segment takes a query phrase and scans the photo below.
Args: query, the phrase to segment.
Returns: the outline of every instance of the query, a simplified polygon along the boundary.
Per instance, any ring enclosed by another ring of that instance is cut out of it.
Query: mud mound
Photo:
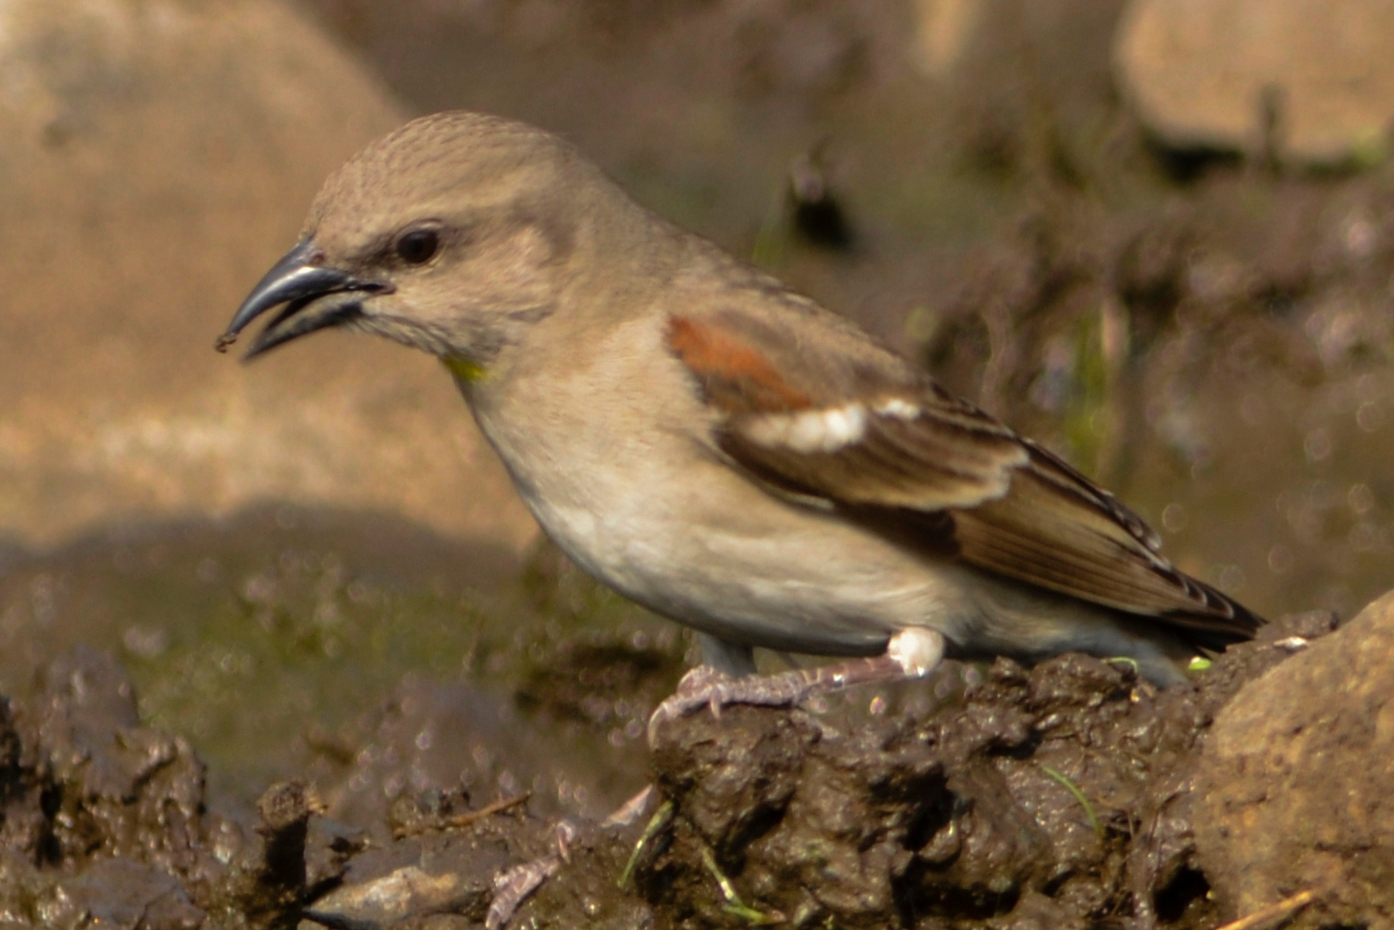
[[[1331,628],[1329,614],[1289,618],[1266,632],[1266,641],[1233,649],[1189,687],[1153,690],[1128,667],[1077,655],[1064,655],[1028,671],[1003,659],[954,699],[921,713],[828,717],[736,707],[717,720],[698,714],[661,733],[655,764],[660,790],[673,804],[672,820],[639,872],[643,892],[673,926],[725,926],[734,914],[796,926],[881,927],[1009,925],[1090,926],[1113,920],[1122,926],[1214,927],[1220,917],[1197,859],[1192,816],[1196,767],[1213,715],[1241,684],[1287,656],[1276,640],[1298,633],[1310,637]]]

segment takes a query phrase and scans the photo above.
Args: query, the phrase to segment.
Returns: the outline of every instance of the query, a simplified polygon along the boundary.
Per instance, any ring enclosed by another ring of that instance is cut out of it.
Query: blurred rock
[[[0,410],[0,533],[28,544],[51,544],[94,525],[137,517],[229,511],[264,498],[395,511],[444,531],[521,545],[535,530],[477,435],[448,378],[427,361],[370,340],[333,337],[278,354],[249,370],[212,353],[212,342],[252,284],[295,239],[307,205],[323,178],[361,145],[407,117],[380,85],[306,22],[268,0],[210,3],[181,0],[15,0],[0,6],[0,217]]]
[[[936,76],[947,74],[956,65],[966,49],[984,14],[986,0],[916,0],[917,21],[915,49],[918,57],[917,62],[926,73]]]
[[[1337,7],[1324,0],[1134,0],[1119,26],[1114,52],[1119,83],[1144,123],[1168,145],[1183,149],[1204,148],[1246,152],[1301,163],[1332,164],[1367,161],[1384,154],[1394,109],[1394,60],[1388,55],[1388,38],[1394,34],[1394,4],[1386,0],[1348,0]]]
[[[1390,671],[1394,666],[1394,594],[1387,594],[1334,634],[1314,644],[1244,688],[1217,717],[1197,775],[1196,840],[1200,858],[1217,896],[1236,916],[1245,916],[1305,890],[1314,891],[1318,904],[1295,918],[1290,927],[1387,926],[1394,920],[1394,805],[1388,774],[1394,770],[1394,703],[1390,699]]]
[[[433,837],[408,841],[392,849],[370,853],[355,861],[353,873],[344,884],[310,905],[305,916],[325,926],[363,928],[367,930],[395,927],[410,919],[454,912],[482,922],[492,898],[490,877],[508,864],[506,844],[494,837],[464,842],[455,837]]]

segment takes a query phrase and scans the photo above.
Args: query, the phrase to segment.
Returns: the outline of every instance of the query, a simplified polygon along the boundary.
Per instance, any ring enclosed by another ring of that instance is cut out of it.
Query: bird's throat
[[[458,356],[448,356],[441,359],[443,364],[458,380],[468,383],[475,383],[486,378],[487,371],[482,365]]]

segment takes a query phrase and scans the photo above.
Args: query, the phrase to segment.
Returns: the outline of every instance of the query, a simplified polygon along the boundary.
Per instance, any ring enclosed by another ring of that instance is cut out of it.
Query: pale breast
[[[607,364],[582,364],[566,373],[566,395],[594,398],[591,404],[560,403],[555,388],[543,390],[538,379],[529,379],[474,406],[477,420],[512,474],[520,494],[548,535],[583,569],[652,610],[726,640],[800,652],[847,654],[879,653],[893,631],[911,625],[932,625],[948,633],[975,618],[970,584],[956,566],[930,563],[830,514],[774,497],[731,468],[703,438],[706,410],[691,393],[683,372],[658,343],[662,333],[648,321],[636,321],[632,328],[621,328],[595,356]],[[673,383],[675,391],[660,393],[631,387],[657,380]]]

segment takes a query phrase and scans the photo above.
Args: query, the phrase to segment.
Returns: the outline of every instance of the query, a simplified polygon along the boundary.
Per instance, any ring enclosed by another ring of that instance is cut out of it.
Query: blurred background
[[[1056,450],[1134,505],[1161,531],[1174,562],[1271,616],[1321,606],[1349,615],[1391,585],[1394,526],[1394,170],[1388,158],[1394,105],[1394,1],[1376,0],[428,0],[1,0],[0,5],[0,692],[23,694],[44,662],[80,641],[114,651],[134,676],[144,718],[188,737],[211,765],[213,787],[233,803],[293,770],[339,785],[336,804],[399,789],[433,765],[490,795],[530,784],[562,809],[599,809],[642,781],[642,721],[682,668],[685,635],[593,587],[541,541],[438,365],[388,344],[330,333],[245,367],[211,347],[249,287],[288,248],[323,177],[364,143],[419,113],[467,107],[524,119],[567,136],[644,204],[782,277],[925,364],[940,380]],[[416,759],[396,784],[367,789],[373,765]],[[546,733],[547,769],[517,733]],[[442,762],[442,731],[473,734]]]

